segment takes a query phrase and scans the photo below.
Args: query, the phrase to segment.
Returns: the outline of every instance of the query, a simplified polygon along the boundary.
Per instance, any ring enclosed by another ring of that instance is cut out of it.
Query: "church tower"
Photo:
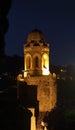
[[[36,75],[40,76],[38,75],[49,75],[50,71],[49,73],[49,49],[50,51],[49,42],[48,44],[45,40],[45,37],[43,33],[40,31],[36,29],[32,31],[28,36],[27,41],[24,45],[24,69],[25,71],[24,76],[26,77],[28,74],[36,76]]]
[[[45,115],[45,113],[49,112],[53,109],[55,108],[57,101],[57,90],[56,79],[55,74],[51,74],[49,70],[50,58],[50,45],[45,39],[45,37],[43,33],[39,30],[36,29],[31,32],[30,32],[24,45],[24,76],[23,78],[20,74],[20,76],[18,76],[18,80],[22,81],[27,83],[27,85],[33,85],[37,86],[37,99],[39,103],[39,114],[37,124],[37,130],[41,130],[41,123]]]

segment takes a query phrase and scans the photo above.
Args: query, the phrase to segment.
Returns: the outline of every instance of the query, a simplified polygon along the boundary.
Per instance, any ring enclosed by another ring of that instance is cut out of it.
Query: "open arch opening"
[[[31,67],[31,56],[29,55],[27,56],[26,57],[26,69],[30,69]]]
[[[45,53],[44,55],[43,53],[42,60],[42,74],[44,75],[48,75],[49,73],[49,56]]]
[[[37,55],[34,59],[34,66],[35,68],[39,68],[39,59]]]

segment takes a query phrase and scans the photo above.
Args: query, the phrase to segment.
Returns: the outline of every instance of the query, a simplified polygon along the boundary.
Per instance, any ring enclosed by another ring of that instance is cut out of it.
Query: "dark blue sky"
[[[9,28],[7,33],[6,34],[5,39],[6,43],[5,52],[7,55],[15,55],[15,54],[23,56],[23,45],[26,40],[27,36],[32,30],[36,28],[40,30],[44,33],[46,37],[46,41],[50,42],[51,48],[51,60],[52,64],[58,65],[62,65],[75,64],[75,5],[71,0],[70,2],[65,0],[61,1],[63,0],[57,1],[59,0],[51,0],[53,1],[47,0],[13,0],[11,9],[10,10],[8,15],[9,23]]]

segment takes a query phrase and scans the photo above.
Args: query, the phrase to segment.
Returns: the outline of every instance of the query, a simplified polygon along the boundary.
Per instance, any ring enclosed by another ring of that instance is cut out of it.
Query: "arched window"
[[[38,69],[39,65],[39,59],[37,55],[35,58],[34,64],[36,68],[37,67]]]
[[[29,69],[30,69],[31,65],[31,60],[30,56],[27,56],[26,61],[26,68]]]
[[[47,56],[47,54],[43,54],[42,61],[42,65],[44,68],[48,68],[49,64],[48,54]]]

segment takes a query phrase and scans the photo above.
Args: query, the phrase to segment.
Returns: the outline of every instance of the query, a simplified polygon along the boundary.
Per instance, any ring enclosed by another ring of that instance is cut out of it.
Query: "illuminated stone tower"
[[[26,78],[27,74],[28,74],[36,76],[37,74],[37,76],[42,75],[49,75],[49,45],[45,40],[44,35],[41,31],[35,30],[33,30],[28,36],[27,41],[24,46],[24,67],[25,71],[24,75]]]
[[[49,70],[50,58],[49,59],[50,53],[50,44],[47,42],[46,42],[44,34],[40,31],[36,29],[29,33],[29,34],[27,38],[27,40],[25,44],[24,45],[24,75],[23,82],[27,82],[28,85],[37,85],[37,99],[39,102],[39,115],[37,125],[37,129],[41,130],[41,121],[43,120],[44,116],[45,113],[49,111],[50,113],[51,109],[53,109],[56,105],[57,100],[57,96],[56,81],[55,74],[51,74]],[[22,80],[21,78],[20,76],[20,80]]]

